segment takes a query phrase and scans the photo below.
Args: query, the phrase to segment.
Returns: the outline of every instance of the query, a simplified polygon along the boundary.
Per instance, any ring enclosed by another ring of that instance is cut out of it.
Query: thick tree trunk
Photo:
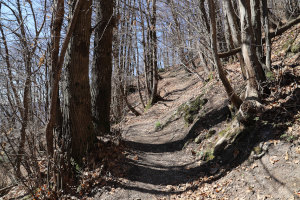
[[[51,94],[50,116],[49,121],[46,128],[46,133],[47,149],[48,155],[52,157],[53,155],[53,134],[55,125],[57,118],[58,113],[57,112],[58,108],[57,107],[58,103],[59,85],[60,77],[64,60],[64,59],[72,33],[73,33],[75,26],[77,22],[78,14],[84,1],[85,0],[78,0],[75,6],[75,8],[68,27],[66,36],[64,41],[62,44],[60,55],[57,62],[57,72],[58,73],[54,74],[53,83]]]
[[[262,61],[263,55],[262,37],[261,26],[261,11],[260,0],[250,0],[251,18],[251,22],[253,29],[254,34],[253,34],[255,45],[256,53],[260,62]]]
[[[50,57],[50,65],[51,69],[50,82],[50,91],[54,90],[54,85],[55,77],[58,72],[58,61],[60,40],[61,36],[61,32],[64,14],[64,1],[62,0],[55,0],[54,3],[54,16],[53,23],[51,29],[51,36]],[[62,113],[61,112],[60,105],[59,90],[57,90],[56,99],[57,97],[56,104],[56,117],[53,126],[59,133],[59,138],[61,138],[60,132],[61,132]],[[53,141],[54,137],[53,132],[49,135],[47,135],[49,138],[47,144],[47,149],[48,151],[52,156],[53,152]]]
[[[217,53],[217,47],[216,28],[215,11],[215,7],[214,0],[208,0],[209,10],[210,22],[210,26],[211,34],[210,32],[211,38],[212,46],[214,61],[216,65],[218,70],[219,76],[224,86],[228,96],[231,101],[236,108],[239,108],[242,103],[242,100],[237,96],[232,87],[229,81],[226,76],[220,60]]]
[[[114,25],[113,8],[113,1],[109,0],[96,0],[96,22],[97,26],[95,30],[94,54],[92,70],[93,109],[94,124],[96,129],[97,135],[101,135],[106,133],[110,133],[110,115],[111,93],[112,62],[112,30]]]
[[[254,35],[251,22],[250,13],[250,0],[239,0],[240,11],[241,27],[241,34],[242,42],[241,40],[242,48],[242,53],[244,58],[247,74],[248,84],[249,82],[248,94],[245,96],[257,96],[258,98],[258,91],[257,80],[260,81],[265,81],[265,75],[261,65],[256,54],[255,49],[255,41],[253,35]]]
[[[70,155],[78,164],[82,164],[83,157],[87,155],[88,150],[92,148],[93,143],[95,140],[95,136],[92,122],[91,107],[91,98],[89,80],[89,55],[90,41],[91,19],[91,10],[92,0],[85,0],[78,14],[78,19],[72,36],[70,41],[65,63],[66,83],[66,88],[64,94],[66,100],[63,109],[63,129],[64,137],[66,137],[65,143],[65,147],[70,147],[71,153]],[[72,8],[72,13],[76,1],[73,1]],[[70,146],[68,144],[68,137],[70,137]]]

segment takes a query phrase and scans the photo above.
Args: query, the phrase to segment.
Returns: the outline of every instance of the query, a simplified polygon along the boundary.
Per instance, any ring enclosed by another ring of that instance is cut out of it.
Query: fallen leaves
[[[295,151],[297,154],[300,154],[300,146],[298,146]]]
[[[269,159],[269,161],[273,164],[274,164],[280,160],[277,156],[271,156]]]
[[[285,154],[285,157],[284,157],[286,161],[289,160],[289,155],[287,151]]]
[[[253,169],[259,166],[258,165],[257,163],[253,163],[250,168]]]

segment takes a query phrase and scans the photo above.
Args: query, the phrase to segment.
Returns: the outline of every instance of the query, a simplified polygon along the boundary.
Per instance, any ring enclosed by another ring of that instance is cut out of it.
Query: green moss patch
[[[158,120],[155,124],[155,131],[157,131],[162,130],[163,126]]]
[[[201,159],[205,161],[209,161],[214,159],[215,157],[213,151],[213,149],[209,149],[203,153]]]
[[[189,125],[190,124],[192,124],[196,116],[199,112],[200,109],[207,103],[207,99],[204,99],[200,98],[204,95],[200,95],[195,99],[186,103],[185,103],[178,107],[177,114],[184,117],[185,122]]]

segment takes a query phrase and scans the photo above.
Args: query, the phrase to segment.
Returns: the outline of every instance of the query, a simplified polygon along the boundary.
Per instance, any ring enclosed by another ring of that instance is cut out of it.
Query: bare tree
[[[218,70],[219,76],[224,86],[228,96],[231,101],[236,108],[239,108],[242,103],[242,100],[237,96],[232,87],[226,76],[220,60],[218,56],[217,47],[216,28],[216,24],[215,17],[216,19],[215,12],[215,7],[214,0],[208,0],[209,10],[210,26],[211,34],[210,32],[211,37],[213,54],[214,60]]]
[[[58,96],[59,92],[59,83],[63,65],[64,59],[68,46],[70,40],[76,25],[79,14],[81,7],[84,2],[84,0],[78,0],[74,8],[70,22],[68,27],[66,36],[62,44],[59,57],[58,60],[56,69],[57,71],[54,78],[53,79],[53,84],[51,94],[50,112],[50,116],[46,129],[46,136],[48,151],[49,156],[53,156],[53,135],[55,124],[57,120],[58,111],[57,106]]]
[[[262,1],[262,8],[263,12],[264,26],[265,37],[266,49],[266,58],[265,63],[268,70],[271,70],[271,39],[269,35],[269,14],[268,10],[267,3],[266,1]]]
[[[115,20],[113,14],[113,1],[109,0],[97,0],[96,3],[96,26],[95,30],[94,53],[92,69],[92,80],[93,102],[93,116],[94,122],[96,129],[97,134],[100,135],[107,133],[110,133],[110,115],[111,93],[112,62],[112,41],[113,37],[112,31],[114,26]]]
[[[65,139],[63,144],[67,151],[67,147],[70,148],[69,152],[71,157],[79,164],[82,164],[83,157],[87,155],[88,150],[92,149],[95,138],[95,134],[92,122],[91,105],[91,98],[89,82],[89,56],[90,42],[91,20],[92,9],[91,11],[92,0],[84,0],[84,2],[80,8],[78,14],[78,18],[72,35],[70,41],[65,60],[65,82],[66,86],[64,92],[63,119],[63,134]],[[70,12],[72,16],[76,10],[76,1],[74,0],[71,4]]]
[[[225,11],[226,15],[228,21],[232,36],[232,39],[235,47],[239,47],[241,44],[241,36],[239,31],[238,30],[238,21],[236,16],[234,13],[233,7],[231,1],[232,0],[224,0],[223,3],[224,13]],[[242,71],[243,77],[246,78],[245,64],[241,53],[238,53],[237,56],[240,62],[240,66]]]

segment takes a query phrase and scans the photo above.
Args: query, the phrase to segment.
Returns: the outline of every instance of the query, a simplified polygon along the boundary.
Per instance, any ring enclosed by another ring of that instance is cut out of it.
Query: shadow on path
[[[154,185],[152,189],[146,188],[142,186],[118,185],[119,187],[154,194],[160,194],[169,195],[184,192],[182,191],[165,191],[160,189],[162,186],[173,185],[173,186],[190,182],[205,176],[213,176],[213,178],[209,179],[208,183],[215,181],[226,175],[228,171],[230,171],[241,164],[248,159],[254,147],[261,142],[263,142],[274,139],[279,139],[282,134],[288,129],[288,124],[291,124],[295,122],[295,115],[297,115],[299,111],[300,99],[300,88],[296,88],[293,92],[289,100],[284,103],[282,103],[280,107],[275,107],[265,112],[260,116],[260,120],[250,127],[240,135],[236,143],[233,144],[219,155],[212,160],[203,163],[199,166],[191,168],[187,168],[186,165],[170,166],[155,164],[147,164],[140,160],[137,161],[128,159],[127,162],[130,167],[127,179],[137,183],[150,184]],[[150,152],[155,153],[173,152],[181,150],[186,141],[196,136],[195,132],[201,131],[205,128],[209,128],[221,122],[227,118],[230,113],[228,108],[225,104],[221,109],[214,110],[199,119],[193,126],[185,137],[181,140],[164,144],[145,144],[126,141],[126,144],[134,151],[138,153],[146,154]],[[215,168],[218,166],[217,172],[211,172],[211,168]],[[180,160],[181,158],[174,155],[174,160]],[[234,152],[239,152],[236,158],[233,157]],[[188,188],[188,190],[194,190],[193,186],[192,188]],[[277,124],[276,127],[272,125]]]
[[[230,115],[231,114],[229,109],[227,105],[223,103],[223,106],[219,109],[212,110],[212,111],[199,118],[193,125],[188,132],[182,139],[175,141],[167,143],[161,144],[156,144],[142,143],[130,141],[124,141],[125,144],[133,150],[145,152],[159,153],[166,152],[173,152],[182,150],[185,144],[188,140],[193,139],[199,135],[196,134],[200,132],[204,129],[208,129],[218,124],[227,119]]]

